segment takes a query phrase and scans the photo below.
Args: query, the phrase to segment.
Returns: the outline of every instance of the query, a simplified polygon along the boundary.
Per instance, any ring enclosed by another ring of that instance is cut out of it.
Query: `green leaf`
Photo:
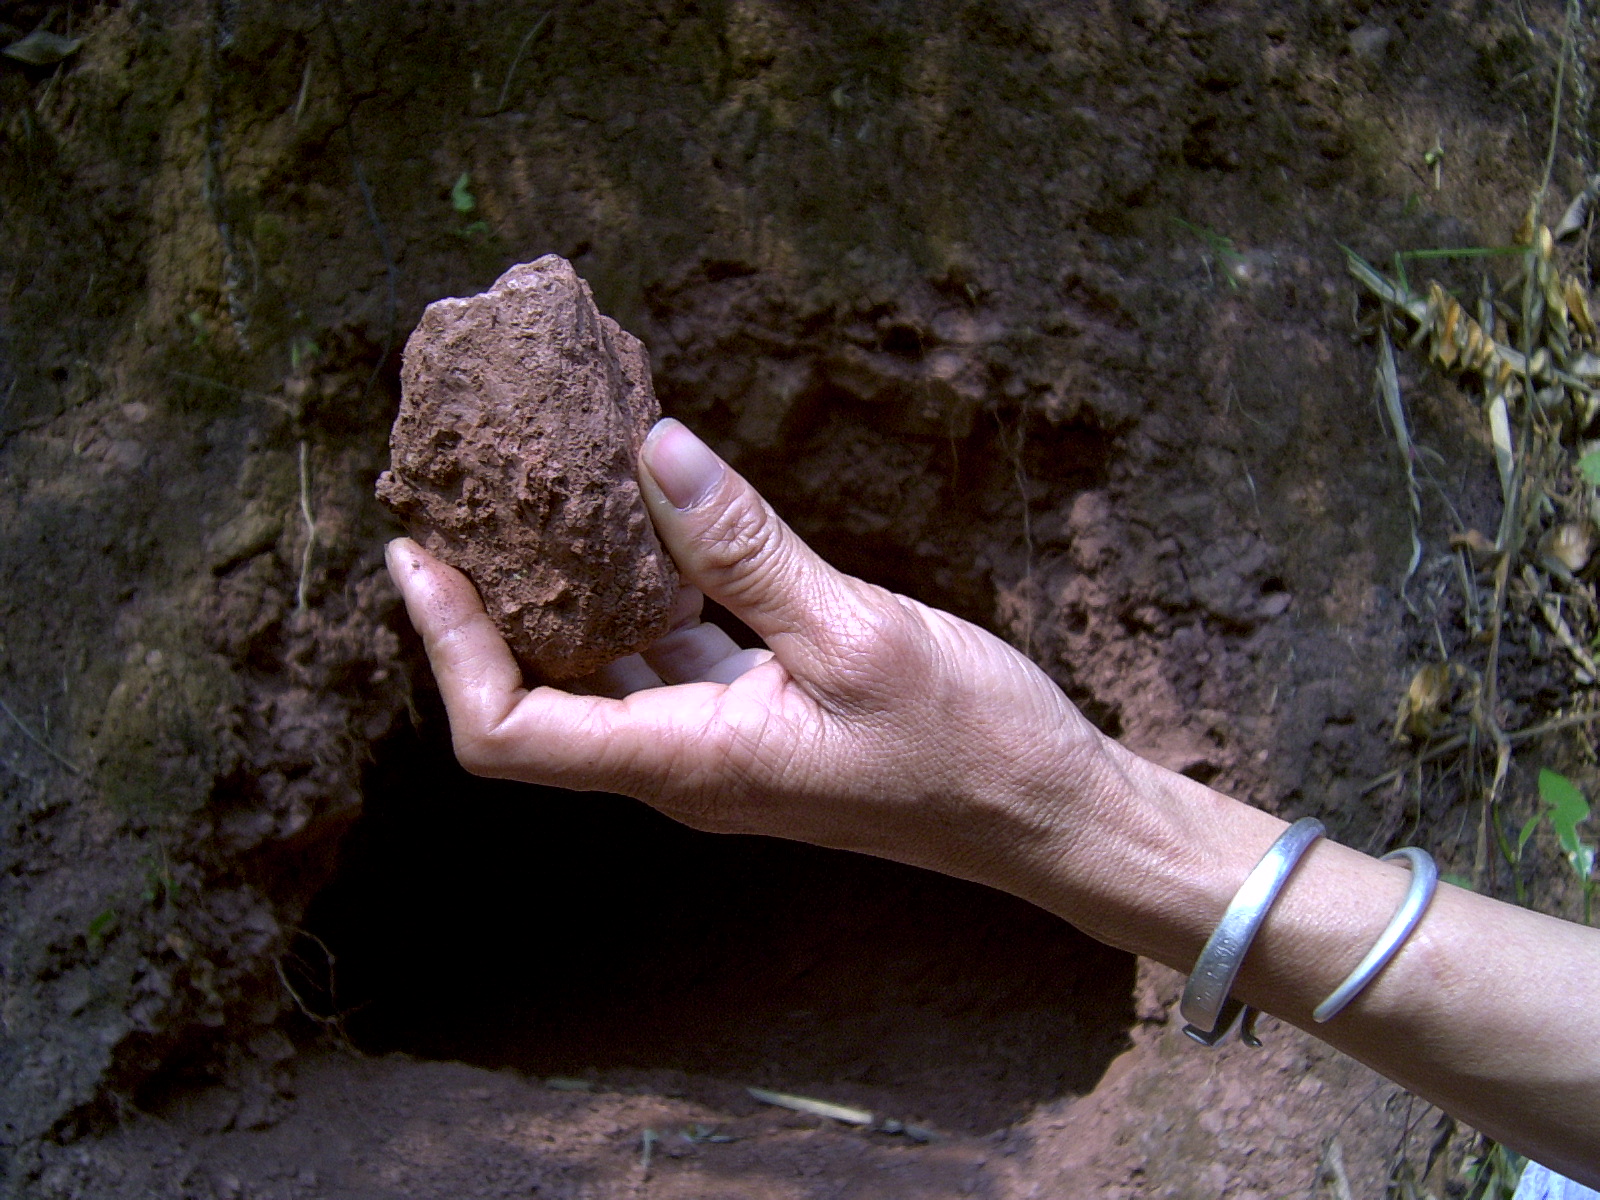
[[[118,915],[115,910],[108,909],[103,911],[91,920],[86,930],[86,940],[92,952],[98,952],[107,938],[115,929],[118,923]]]
[[[1593,851],[1580,840],[1576,827],[1590,816],[1590,807],[1578,788],[1563,775],[1548,769],[1541,769],[1538,779],[1540,795],[1550,807],[1549,818],[1562,849],[1577,870],[1585,858],[1592,869]]]
[[[452,187],[451,192],[451,203],[455,211],[462,214],[468,214],[474,211],[476,207],[476,200],[470,189],[471,180],[469,172],[463,172]]]
[[[1397,257],[1415,260],[1460,259],[1525,254],[1529,251],[1527,246],[1475,246],[1460,248],[1443,248],[1425,249],[1399,252]]]
[[[299,336],[292,339],[290,345],[291,369],[298,370],[302,364],[316,358],[320,352],[319,346],[311,337]]]
[[[46,66],[58,63],[77,52],[83,43],[81,39],[70,38],[40,29],[7,46],[0,52],[15,60],[36,66]]]
[[[1600,451],[1596,451],[1582,457],[1577,464],[1577,469],[1584,479],[1593,485],[1600,486]]]
[[[1517,841],[1517,851],[1519,861],[1527,843],[1537,828],[1543,814],[1536,814],[1525,823],[1520,832]]]

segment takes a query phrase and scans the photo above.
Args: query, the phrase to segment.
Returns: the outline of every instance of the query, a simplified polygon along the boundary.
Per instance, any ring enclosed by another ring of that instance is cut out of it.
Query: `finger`
[[[826,642],[834,614],[845,604],[850,580],[824,562],[777,516],[756,491],[682,424],[669,418],[655,425],[641,451],[641,486],[657,529],[686,580],[729,609],[782,656],[779,641],[795,638],[817,644]]]
[[[728,634],[716,625],[701,622],[676,629],[659,639],[644,651],[644,658],[664,682],[671,684],[696,681],[708,677],[707,672],[724,660],[738,653],[740,648]]]
[[[484,739],[457,749],[463,767],[476,774],[571,788],[617,792],[660,803],[678,793],[703,807],[737,753],[748,754],[752,727],[759,727],[769,715],[771,696],[757,685],[734,701],[730,689],[712,682],[648,689],[621,699],[577,695],[550,687],[534,688]],[[781,686],[781,677],[772,681],[769,691]]]
[[[638,691],[662,686],[664,681],[641,655],[633,654],[607,665],[573,682],[572,689],[593,695],[619,699]]]
[[[386,547],[387,568],[402,594],[410,620],[421,636],[448,713],[457,747],[495,727],[525,693],[521,672],[507,644],[489,618],[473,585],[464,575],[432,556],[413,540],[400,537]]]
[[[669,632],[697,623],[701,620],[704,598],[699,589],[689,585],[683,585],[678,590],[671,613],[668,626]]]
[[[528,691],[512,654],[488,617],[471,582],[409,539],[396,539],[386,550],[388,565],[426,649],[446,705],[458,760],[471,773],[575,788],[618,791],[646,798],[657,797],[671,780],[701,778],[728,759],[729,719],[737,709],[746,721],[766,713],[771,700],[747,695],[737,707],[728,705],[723,687],[710,683],[635,691],[625,699],[576,695],[550,686]],[[729,664],[726,675],[745,674],[746,663]]]
[[[743,649],[721,660],[706,670],[702,677],[703,681],[725,684],[731,684],[741,676],[771,660],[774,656],[772,651],[764,648]]]

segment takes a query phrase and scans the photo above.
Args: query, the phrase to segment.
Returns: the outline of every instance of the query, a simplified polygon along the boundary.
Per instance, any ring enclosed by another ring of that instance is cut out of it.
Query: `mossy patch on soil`
[[[216,779],[232,770],[238,759],[237,733],[231,729],[244,699],[244,687],[226,661],[215,655],[198,654],[189,646],[171,638],[139,640],[130,648],[119,679],[108,697],[93,737],[96,781],[106,801],[125,814],[151,821],[192,814],[207,802]]]

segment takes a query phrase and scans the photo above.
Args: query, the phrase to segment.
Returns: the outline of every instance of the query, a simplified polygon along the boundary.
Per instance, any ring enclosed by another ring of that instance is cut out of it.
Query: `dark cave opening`
[[[1133,961],[1030,905],[989,889],[885,861],[766,838],[719,836],[689,830],[629,799],[476,779],[454,764],[439,714],[425,714],[422,723],[379,748],[370,776],[366,812],[350,836],[337,878],[317,899],[288,961],[298,989],[314,1007],[339,1014],[351,1041],[369,1053],[397,1051],[543,1075],[604,1079],[607,1072],[663,1069],[782,1089],[852,1084],[896,1096],[899,1108],[946,1127],[985,1132],[1018,1119],[1035,1103],[1092,1089],[1132,1025]]]

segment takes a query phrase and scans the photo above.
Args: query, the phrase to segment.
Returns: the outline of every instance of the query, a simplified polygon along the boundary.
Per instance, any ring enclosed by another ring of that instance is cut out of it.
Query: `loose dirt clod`
[[[638,449],[659,414],[645,348],[597,310],[588,286],[563,258],[551,254],[507,271],[486,294],[431,303],[404,349],[401,408],[391,433],[391,468],[378,481],[377,496],[401,517],[422,546],[468,575],[523,667],[545,680],[573,679],[644,647],[664,632],[678,583],[674,566],[656,537],[634,476]]]

